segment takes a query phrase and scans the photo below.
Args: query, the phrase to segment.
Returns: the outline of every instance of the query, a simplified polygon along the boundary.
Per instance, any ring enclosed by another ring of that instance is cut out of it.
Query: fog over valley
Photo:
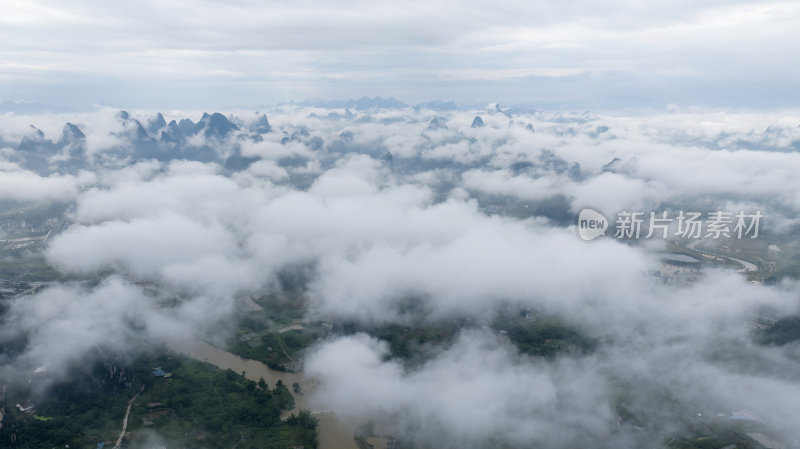
[[[80,112],[17,112],[0,115],[0,381],[4,394],[0,445],[115,443],[124,414],[128,435],[119,444],[130,447],[219,447],[215,435],[240,435],[243,447],[256,447],[257,429],[283,425],[294,439],[328,447],[624,447],[795,447],[800,445],[800,364],[799,303],[800,113],[792,110],[749,111],[695,108],[608,113],[553,111],[489,104],[479,108],[438,102],[410,105],[394,99],[366,98],[344,102],[287,103],[258,110],[127,110],[99,107]],[[83,412],[78,403],[93,397],[92,389],[119,397],[106,425],[81,424],[80,436],[32,437],[36,428]],[[234,395],[205,405],[179,397],[204,384],[231,395],[252,393],[261,406],[242,405],[239,413],[262,424],[218,423],[189,409],[234,407]],[[581,239],[579,213],[589,208],[608,220],[600,238]],[[698,237],[684,233],[678,215],[698,212],[704,227]],[[641,234],[624,235],[626,213],[641,212]],[[715,212],[729,213],[725,235],[714,235],[711,221]],[[318,436],[300,433],[316,417]],[[256,418],[275,400],[275,415]],[[653,227],[656,217],[668,217],[663,230]],[[62,411],[62,399],[74,403],[70,413]]]

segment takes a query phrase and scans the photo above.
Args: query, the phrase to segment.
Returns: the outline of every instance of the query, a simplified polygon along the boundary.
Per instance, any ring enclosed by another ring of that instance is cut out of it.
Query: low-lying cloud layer
[[[9,116],[0,121],[0,200],[62,200],[71,203],[66,229],[47,240],[46,261],[67,275],[104,279],[96,286],[55,285],[11,304],[6,332],[29,335],[23,352],[5,365],[25,371],[41,366],[57,374],[95,349],[126,350],[140,337],[167,339],[195,331],[200,335],[235,315],[237,298],[274,287],[281,271],[301,268],[311,273],[307,291],[315,319],[407,324],[411,318],[402,306],[408,299],[420,300],[429,319],[470,318],[475,324],[421,365],[412,369],[388,358],[385,345],[363,334],[324,341],[309,354],[306,370],[321,380],[317,399],[356,423],[373,417],[408,435],[454,447],[506,442],[514,445],[640,447],[681,428],[698,413],[747,410],[790,439],[800,412],[797,405],[798,346],[759,347],[751,339],[749,322],[766,307],[779,316],[798,312],[797,285],[786,281],[779,288],[751,284],[739,273],[710,271],[692,285],[668,285],[654,278],[664,240],[636,246],[610,238],[587,243],[578,238],[573,219],[582,207],[592,207],[611,216],[622,210],[763,211],[765,234],[789,240],[797,228],[800,119],[793,115],[677,111],[666,114],[625,117],[514,111],[492,105],[483,110],[281,108],[262,114],[205,115],[197,122],[147,113],[131,114],[105,110],[67,119],[77,124],[59,129],[59,117]],[[521,355],[504,335],[484,328],[500,303],[554,314],[599,343],[595,352],[547,360]],[[620,421],[619,403],[638,421]],[[44,131],[31,131],[26,122],[40,122]]]

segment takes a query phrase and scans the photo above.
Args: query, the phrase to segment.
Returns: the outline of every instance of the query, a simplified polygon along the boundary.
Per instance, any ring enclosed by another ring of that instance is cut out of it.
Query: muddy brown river
[[[308,409],[319,421],[319,437],[320,449],[357,449],[354,439],[352,429],[339,420],[333,411],[315,409],[309,399],[316,386],[315,382],[300,373],[290,373],[273,370],[262,363],[257,361],[243,358],[222,349],[201,341],[180,342],[174,341],[166,344],[171,350],[185,354],[195,359],[206,362],[222,369],[230,369],[237,373],[244,373],[245,377],[256,382],[262,377],[272,387],[280,380],[291,390],[293,383],[297,382],[300,386],[303,394],[294,394],[296,404],[294,410],[282,413],[284,418],[291,413],[296,413],[301,409]]]

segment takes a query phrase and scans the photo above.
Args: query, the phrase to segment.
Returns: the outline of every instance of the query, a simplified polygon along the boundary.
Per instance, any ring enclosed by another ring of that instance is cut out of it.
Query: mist
[[[224,342],[224,325],[243,317],[240,301],[257,293],[282,291],[281,276],[301,271],[308,319],[324,322],[411,326],[433,322],[471,323],[456,330],[452,341],[429,350],[421,362],[409,364],[393,357],[387,343],[365,333],[332,333],[305,353],[305,371],[320,383],[312,398],[320,408],[331,408],[354,426],[372,420],[417,443],[451,447],[523,446],[552,447],[642,447],[689,431],[699,416],[745,411],[775,431],[784,442],[797,442],[799,345],[765,346],[754,341],[752,321],[765,314],[775,319],[798,314],[798,284],[787,278],[775,286],[753,281],[730,267],[713,265],[688,282],[667,282],[658,273],[670,244],[665,238],[634,242],[607,236],[589,242],[579,239],[575,217],[586,206],[612,217],[624,210],[763,211],[762,233],[779,249],[793,246],[798,223],[799,115],[790,111],[756,112],[680,110],[611,115],[512,110],[493,104],[481,109],[374,108],[365,110],[286,105],[262,111],[235,110],[219,113],[96,110],[74,116],[0,116],[0,200],[14,202],[65,202],[68,206],[60,227],[48,235],[41,254],[48,265],[70,281],[51,282],[37,292],[9,298],[2,332],[6,338],[25,336],[21,350],[2,361],[5,375],[28,376],[39,367],[44,386],[69,376],[70,368],[103,351],[132,354],[148,343],[196,338]],[[523,353],[503,330],[491,326],[502,308],[556,318],[594,342],[593,350],[548,358]],[[27,122],[42,123],[43,132],[28,137]],[[59,124],[77,122],[81,135]],[[485,125],[472,127],[476,115]]]

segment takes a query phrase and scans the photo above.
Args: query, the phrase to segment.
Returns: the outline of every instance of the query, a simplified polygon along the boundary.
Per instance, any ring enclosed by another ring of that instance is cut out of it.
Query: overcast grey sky
[[[251,106],[312,97],[343,99],[365,95],[393,96],[411,103],[440,99],[466,104],[489,102],[595,108],[683,105],[762,107],[797,105],[800,93],[800,3],[775,1],[606,0],[508,1],[497,4],[489,1],[325,2],[319,0],[260,2],[243,0],[215,1],[22,1],[0,0],[0,100],[30,101],[69,107],[97,103],[126,107],[204,107]]]

